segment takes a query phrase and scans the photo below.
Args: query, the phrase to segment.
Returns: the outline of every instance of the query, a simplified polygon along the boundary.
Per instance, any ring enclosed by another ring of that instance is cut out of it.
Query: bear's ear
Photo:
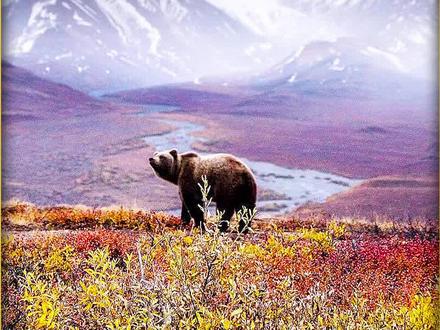
[[[170,152],[170,153],[173,157],[174,158],[176,159],[177,158],[177,154],[178,154],[176,149],[172,149]]]

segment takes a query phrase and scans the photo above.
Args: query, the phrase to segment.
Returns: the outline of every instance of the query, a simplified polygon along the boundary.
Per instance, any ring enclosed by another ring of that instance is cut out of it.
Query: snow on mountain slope
[[[149,41],[148,53],[158,56],[158,46],[160,39],[160,32],[150,24],[150,22],[137,11],[135,7],[126,1],[116,2],[117,1],[96,0],[97,4],[99,8],[116,30],[123,43],[127,45],[132,43],[136,46],[142,45],[139,37],[142,33]]]
[[[364,51],[374,58],[382,57],[383,62],[420,79],[435,79],[432,68],[436,61],[436,0],[241,0],[13,0],[3,2],[4,23],[4,59],[54,80],[66,83],[78,88],[96,93],[176,82],[192,81],[196,84],[203,83],[205,76],[245,76],[252,72],[263,72],[291,54],[315,42],[334,42],[342,38],[355,39],[361,43]],[[288,78],[292,83],[301,78],[292,74]],[[341,67],[334,58],[334,71]]]
[[[220,73],[231,68],[240,68],[248,59],[243,49],[259,40],[247,28],[205,1],[177,0],[95,0],[91,1],[73,0],[60,0],[28,1],[19,0],[2,4],[6,16],[5,33],[5,58],[11,62],[58,81],[64,82],[84,90],[107,90],[158,84],[167,82],[191,80],[206,73]]]
[[[373,97],[392,98],[404,100],[410,99],[416,95],[428,95],[435,92],[434,87],[428,81],[420,79],[412,75],[402,61],[394,54],[366,44],[358,40],[349,38],[340,38],[333,42],[325,41],[315,41],[299,49],[277,65],[257,76],[254,79],[258,88],[268,88],[274,90],[287,90],[310,94],[355,97]]]
[[[220,8],[258,34],[272,37],[272,45],[279,53],[287,55],[296,49],[315,41],[332,41],[346,37],[358,40],[391,55],[398,59],[410,73],[424,79],[433,79],[432,67],[436,62],[437,1],[433,0],[275,0],[271,1],[257,0],[251,2],[244,0],[208,0],[214,5]]]

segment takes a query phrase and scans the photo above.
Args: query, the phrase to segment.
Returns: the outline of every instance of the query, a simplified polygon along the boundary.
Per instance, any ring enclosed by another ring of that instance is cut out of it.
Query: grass
[[[254,221],[254,233],[242,235],[236,233],[220,234],[211,223],[211,234],[202,234],[196,229],[180,228],[179,219],[165,214],[120,208],[108,209],[91,209],[83,207],[58,207],[40,208],[30,204],[16,203],[3,208],[2,273],[2,317],[4,329],[139,329],[321,329],[435,329],[437,319],[438,251],[438,237],[434,228],[419,226],[398,226],[394,224],[366,224],[353,219],[334,220],[325,222],[318,219],[285,219],[281,221]]]

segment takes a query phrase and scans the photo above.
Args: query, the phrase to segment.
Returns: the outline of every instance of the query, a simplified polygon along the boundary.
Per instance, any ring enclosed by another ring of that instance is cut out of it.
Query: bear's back
[[[206,176],[212,185],[220,180],[227,184],[231,184],[244,177],[249,177],[253,178],[253,175],[249,167],[236,157],[230,154],[222,153],[206,155],[201,156],[193,152],[182,154],[182,165],[185,167],[181,174],[188,178],[189,177],[198,182],[199,182],[202,176]]]
[[[208,181],[215,185],[220,183],[223,187],[228,185],[235,186],[245,184],[250,180],[254,180],[253,174],[247,165],[244,164],[241,160],[234,156],[229,154],[214,154],[201,157],[199,164],[199,171],[200,175],[207,175]]]

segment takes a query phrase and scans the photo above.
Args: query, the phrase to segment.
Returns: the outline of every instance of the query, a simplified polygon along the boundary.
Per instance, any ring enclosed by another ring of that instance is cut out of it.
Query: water
[[[288,198],[275,199],[266,201],[262,201],[258,204],[263,210],[274,204],[283,205],[277,210],[265,210],[266,215],[274,215],[291,211],[307,202],[324,202],[327,197],[345,190],[360,182],[360,180],[354,180],[339,176],[323,172],[312,170],[305,170],[285,168],[268,162],[254,161],[243,159],[244,162],[251,168],[255,175],[259,187],[274,191],[287,197]]]
[[[207,140],[200,137],[196,137],[191,134],[194,132],[204,130],[204,126],[186,121],[162,120],[160,121],[174,127],[175,129],[168,133],[157,135],[148,136],[143,139],[147,144],[155,146],[156,150],[163,150],[176,149],[181,152],[192,150],[192,145],[194,142],[201,141],[202,142]]]
[[[142,107],[142,110],[137,113],[136,114],[140,116],[147,116],[153,113],[166,112],[171,112],[179,109],[179,107],[177,106],[170,105],[154,104],[150,104]]]
[[[307,170],[293,169],[279,166],[269,162],[255,161],[240,157],[252,170],[255,175],[257,183],[259,189],[270,190],[277,194],[270,194],[257,202],[257,206],[260,216],[273,216],[282,214],[291,211],[307,202],[323,202],[327,197],[345,190],[360,182],[360,180],[354,180],[328,173],[312,170]],[[162,122],[174,127],[173,131],[163,134],[144,137],[144,141],[148,144],[153,146],[158,150],[163,150],[176,149],[180,152],[185,152],[193,149],[192,145],[196,142],[207,142],[206,138],[194,136],[193,133],[204,130],[205,126],[187,121],[166,120],[162,120]],[[148,105],[138,114],[143,115],[147,115],[155,110],[154,112],[164,112],[176,110],[177,106],[170,110],[170,106],[156,105]],[[179,210],[169,210],[177,213]]]

